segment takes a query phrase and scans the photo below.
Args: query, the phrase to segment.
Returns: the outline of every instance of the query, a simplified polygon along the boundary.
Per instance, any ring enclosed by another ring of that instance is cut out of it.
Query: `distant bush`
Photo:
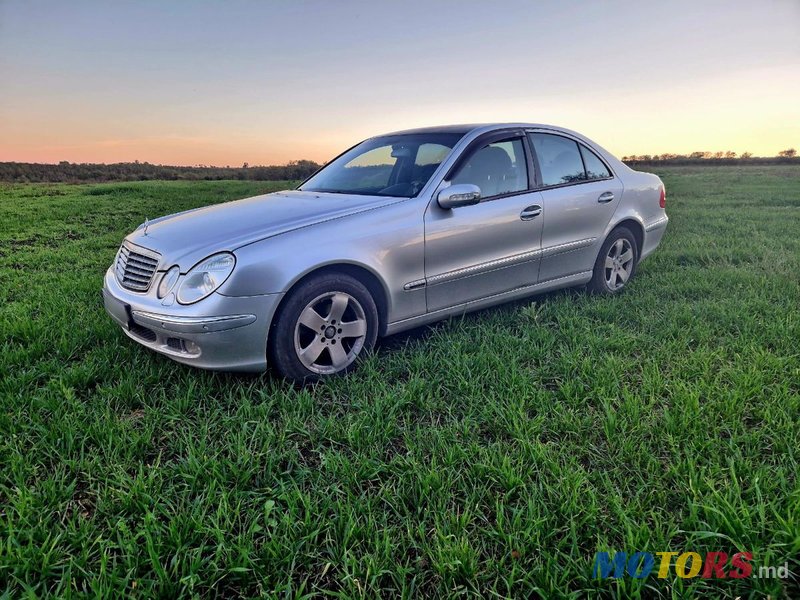
[[[308,160],[291,161],[287,165],[253,166],[244,165],[240,168],[205,166],[196,166],[192,167],[157,165],[144,162],[102,164],[61,162],[56,164],[13,162],[0,162],[0,181],[19,183],[57,182],[72,183],[157,180],[301,180],[306,178],[322,166],[315,162]]]
[[[269,181],[306,179],[322,166],[311,160],[297,160],[284,165],[250,166],[246,162],[242,167],[192,166],[179,166],[159,165],[143,162],[101,164],[91,163],[72,163],[65,161],[55,164],[16,162],[0,162],[0,181],[15,183],[77,183],[157,180],[254,180]],[[751,153],[745,152],[738,156],[735,152],[694,152],[687,155],[672,154],[624,156],[621,161],[632,166],[661,165],[743,165],[800,164],[800,160],[794,148],[781,151],[777,157],[753,157]]]
[[[674,165],[678,166],[699,165],[762,165],[785,164],[800,164],[800,158],[797,158],[794,149],[782,150],[776,157],[755,157],[749,152],[745,152],[740,155],[731,151],[719,151],[715,152],[699,151],[693,152],[687,155],[671,154],[667,153],[659,155],[632,155],[623,157],[622,161],[631,166],[658,165]]]

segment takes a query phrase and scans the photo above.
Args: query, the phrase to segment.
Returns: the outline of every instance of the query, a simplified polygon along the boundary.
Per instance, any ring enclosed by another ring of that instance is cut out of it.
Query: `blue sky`
[[[729,1],[493,2],[240,2],[0,1],[0,160],[109,162],[134,159],[173,164],[259,164],[306,158],[324,161],[361,138],[385,131],[440,123],[524,120],[559,124],[582,131],[617,154],[729,150],[771,155],[800,141],[800,4],[797,0]]]

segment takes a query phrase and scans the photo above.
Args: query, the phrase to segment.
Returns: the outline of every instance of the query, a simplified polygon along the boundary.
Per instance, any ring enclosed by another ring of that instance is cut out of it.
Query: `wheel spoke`
[[[323,349],[326,347],[319,337],[315,336],[314,340],[305,348],[297,354],[303,364],[307,367],[309,367],[314,364],[319,357]]]
[[[605,261],[605,268],[608,268],[613,269],[614,265],[614,261],[612,257],[608,255]]]
[[[622,253],[623,249],[623,239],[618,239],[613,246],[615,250],[614,256],[617,257]]]
[[[619,258],[620,262],[624,264],[628,262],[633,259],[633,254],[632,249],[628,248]]]
[[[629,277],[629,272],[623,268],[618,271],[620,279],[621,279],[622,283],[628,282],[627,281]]]
[[[329,321],[337,320],[335,321],[340,322],[349,302],[349,296],[342,293],[338,293],[333,296],[330,311],[327,317]]]
[[[364,336],[367,328],[365,320],[357,320],[344,323],[340,323],[339,327],[341,330],[341,336],[344,338],[356,338]]]
[[[341,345],[342,344],[333,344],[328,346],[328,351],[329,351],[333,367],[339,369],[345,366],[347,362],[347,353]]]
[[[316,312],[312,306],[309,306],[304,309],[299,318],[299,322],[308,328],[314,331],[316,335],[326,326],[326,322],[324,318]]]
[[[300,313],[296,322],[294,334],[294,349],[298,359],[309,371],[321,375],[329,375],[343,370],[354,361],[364,343],[364,339],[368,331],[368,324],[362,307],[357,299],[345,292],[330,291],[322,294],[311,300]],[[346,338],[351,341],[341,344]]]

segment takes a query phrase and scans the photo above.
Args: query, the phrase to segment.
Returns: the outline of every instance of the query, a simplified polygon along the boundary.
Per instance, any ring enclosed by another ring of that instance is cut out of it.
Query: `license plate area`
[[[132,321],[132,317],[130,305],[119,300],[104,291],[103,295],[104,305],[106,310],[115,321],[129,331]]]

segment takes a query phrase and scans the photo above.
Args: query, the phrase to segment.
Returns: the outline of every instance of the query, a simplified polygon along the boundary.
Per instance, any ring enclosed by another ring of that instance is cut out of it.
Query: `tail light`
[[[663,185],[661,186],[659,204],[660,208],[664,209],[666,205],[665,187]]]

